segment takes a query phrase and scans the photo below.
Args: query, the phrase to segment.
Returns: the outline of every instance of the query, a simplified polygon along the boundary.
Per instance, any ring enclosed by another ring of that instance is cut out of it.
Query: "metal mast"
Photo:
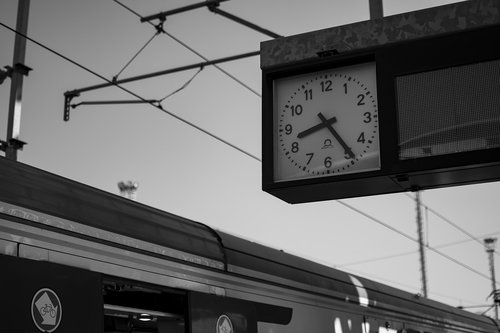
[[[11,72],[11,86],[9,108],[8,118],[7,139],[2,145],[6,158],[13,160],[17,160],[17,150],[22,148],[25,143],[19,140],[21,115],[22,97],[23,77],[28,74],[30,68],[24,65],[26,46],[26,39],[20,35],[27,35],[30,0],[19,0],[17,18],[16,29],[18,33],[15,37],[15,41],[13,59],[13,66]]]
[[[500,291],[496,289],[496,280],[495,275],[494,260],[495,244],[497,240],[497,238],[487,238],[483,240],[486,248],[486,252],[488,253],[490,270],[491,275],[492,291],[491,295],[493,299],[493,305],[495,312],[495,319],[498,320],[498,309],[497,298],[500,292]]]
[[[423,237],[422,217],[421,210],[421,206],[420,193],[418,190],[416,193],[416,202],[417,222],[418,234],[419,246],[420,258],[421,270],[422,288],[423,296],[427,298],[428,294],[427,283],[425,256]]]

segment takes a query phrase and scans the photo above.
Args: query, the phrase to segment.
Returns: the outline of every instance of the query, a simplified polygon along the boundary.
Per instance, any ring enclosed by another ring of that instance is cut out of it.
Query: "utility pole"
[[[496,283],[494,263],[494,255],[496,244],[497,238],[485,238],[484,242],[489,258],[489,263],[491,275],[492,291],[491,295],[493,299],[493,306],[495,313],[495,319],[497,320],[499,319],[498,314],[498,305],[497,303],[500,292],[496,287]]]
[[[383,1],[381,0],[369,0],[370,19],[372,20],[376,19],[381,18],[384,16],[383,13]]]
[[[422,288],[423,296],[427,298],[428,297],[427,282],[426,270],[425,255],[424,243],[423,238],[423,234],[422,219],[421,208],[420,191],[416,191],[416,202],[417,224],[419,245],[421,272]]]
[[[23,79],[31,69],[24,65],[26,49],[26,39],[20,35],[27,35],[30,0],[19,0],[17,18],[16,29],[20,34],[15,35],[15,41],[13,59],[13,65],[11,69],[11,85],[8,117],[7,140],[1,143],[1,147],[5,152],[5,157],[12,160],[17,160],[17,150],[22,149],[25,143],[19,139],[20,131],[22,97]]]

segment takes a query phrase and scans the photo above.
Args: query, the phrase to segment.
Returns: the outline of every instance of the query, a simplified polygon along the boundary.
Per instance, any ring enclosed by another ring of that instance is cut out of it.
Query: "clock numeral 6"
[[[327,156],[324,161],[324,165],[326,168],[330,168],[332,165],[332,158],[328,156]]]
[[[291,108],[292,116],[301,115],[303,111],[303,109],[302,105],[299,104],[294,106],[292,104]]]
[[[291,149],[292,153],[297,153],[299,150],[299,146],[298,142],[293,142],[291,146]]]

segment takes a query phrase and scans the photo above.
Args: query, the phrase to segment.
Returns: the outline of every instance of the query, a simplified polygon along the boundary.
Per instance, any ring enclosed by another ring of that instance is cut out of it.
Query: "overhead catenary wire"
[[[358,265],[363,264],[370,263],[392,259],[405,256],[418,254],[418,250],[410,251],[395,254],[368,259],[355,261],[336,265],[336,267],[345,267]],[[434,248],[439,249],[449,247],[466,243],[473,241],[469,238],[467,239],[461,240],[434,246]],[[488,237],[486,236],[496,235],[500,234],[500,231],[496,231],[498,232],[489,233],[480,237]],[[429,247],[428,243],[425,247]]]
[[[111,86],[115,86],[119,89],[148,104],[165,113],[183,123],[201,132],[202,132],[216,140],[260,162],[261,159],[241,148],[220,137],[185,119],[165,109],[160,105],[155,104],[155,102],[151,102],[143,97],[113,81],[108,79],[102,75],[79,63],[45,45],[22,33],[0,21],[0,25],[14,33],[19,35],[29,41],[72,64],[81,69],[95,76],[104,81]]]
[[[158,102],[160,103],[164,101],[166,99],[178,93],[187,87],[194,79],[203,69],[203,67],[201,67],[194,75],[179,88],[168,94],[164,97],[159,100]]]
[[[434,209],[423,203],[422,202],[422,206],[426,209],[426,211],[430,212],[445,222],[469,237],[472,240],[484,247],[484,244],[482,240],[485,237],[476,237],[469,232],[462,228],[445,216]],[[416,200],[416,198],[407,193],[405,193],[406,196],[412,200]],[[499,251],[495,251],[495,254],[499,255]]]
[[[261,159],[246,151],[206,130],[192,123],[161,107],[161,105],[156,105],[150,102],[141,96],[115,82],[112,81],[83,65],[46,46],[26,35],[19,32],[0,21],[0,25],[9,30],[25,38],[29,41],[80,68],[84,70],[106,82],[108,85],[115,86],[125,92],[147,103],[178,120],[202,132],[227,145],[256,160],[261,162]],[[383,225],[389,229],[413,241],[417,241],[412,237],[405,234],[400,231],[365,213],[360,210],[345,203],[339,200],[338,202],[350,209],[378,223]],[[489,277],[458,261],[430,247],[429,249],[465,268],[489,280]]]
[[[390,230],[391,230],[412,241],[418,243],[418,240],[408,235],[376,218],[345,202],[341,200],[337,200],[337,202],[346,207],[358,213],[359,214],[364,216],[370,220],[379,224]],[[450,256],[434,248],[429,246],[430,247],[426,247],[431,251],[464,268],[488,280],[491,280],[489,276],[478,271],[470,266],[465,264]]]
[[[165,30],[163,27],[160,27],[152,23],[151,20],[144,20],[156,29],[161,29],[162,34],[163,33],[176,42],[185,48],[205,61],[209,62],[210,60],[199,52],[182,41],[181,40]],[[225,70],[216,64],[211,65],[240,85],[260,98],[262,97],[261,94],[238,78]],[[145,18],[140,14],[128,6],[125,5],[118,0],[112,0],[133,14],[141,19],[141,21]]]

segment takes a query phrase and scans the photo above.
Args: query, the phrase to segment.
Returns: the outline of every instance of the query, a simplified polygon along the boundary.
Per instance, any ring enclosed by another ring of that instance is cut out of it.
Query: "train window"
[[[151,286],[123,280],[106,279],[103,284],[104,318],[104,333],[120,333],[124,332],[131,333],[141,332],[162,333],[181,333],[186,332],[187,296],[185,292],[155,286]]]

